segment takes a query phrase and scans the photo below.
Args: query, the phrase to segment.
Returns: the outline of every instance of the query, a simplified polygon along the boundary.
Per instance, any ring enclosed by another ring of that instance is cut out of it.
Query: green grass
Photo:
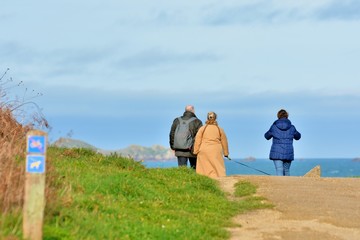
[[[235,184],[235,191],[234,195],[238,197],[242,197],[251,195],[256,193],[256,186],[246,181],[240,181]]]
[[[69,150],[54,148],[48,148],[48,157],[53,168],[52,175],[52,188],[56,189],[56,194],[47,205],[45,215],[43,231],[43,239],[166,239],[229,239],[229,234],[224,228],[234,226],[231,220],[237,214],[254,209],[269,207],[269,205],[262,203],[264,199],[252,196],[255,188],[249,193],[245,199],[230,201],[220,189],[215,180],[199,175],[189,168],[146,169],[143,165],[133,160],[114,155],[106,157],[88,150],[79,149]],[[250,183],[242,183],[235,189],[252,188]],[[14,224],[19,222],[19,217],[10,219],[8,224]],[[16,230],[10,233],[21,237],[21,227]],[[0,236],[4,236],[5,232],[0,230]]]

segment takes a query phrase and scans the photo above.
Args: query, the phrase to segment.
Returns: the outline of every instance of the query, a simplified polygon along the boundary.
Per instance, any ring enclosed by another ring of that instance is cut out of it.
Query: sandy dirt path
[[[230,198],[234,191],[233,185],[240,180],[246,180],[258,186],[257,195],[264,197],[270,202],[275,205],[275,209],[258,210],[245,214],[239,215],[234,218],[234,222],[243,226],[229,229],[231,233],[231,239],[252,240],[322,240],[360,240],[360,178],[320,178],[298,177],[256,176],[242,176],[231,176],[219,178],[219,182],[222,189],[228,193]]]

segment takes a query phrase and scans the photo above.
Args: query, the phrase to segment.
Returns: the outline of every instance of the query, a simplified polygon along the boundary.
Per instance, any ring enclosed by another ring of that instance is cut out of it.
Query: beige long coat
[[[196,171],[199,174],[214,178],[226,176],[226,173],[223,156],[229,156],[228,143],[227,138],[224,130],[216,125],[211,125],[207,124],[207,125],[201,127],[197,133],[195,138],[194,149],[194,154],[197,154],[197,158]]]

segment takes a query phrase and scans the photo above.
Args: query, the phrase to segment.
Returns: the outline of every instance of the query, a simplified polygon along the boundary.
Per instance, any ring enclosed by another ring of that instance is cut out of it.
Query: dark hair
[[[288,118],[288,114],[286,110],[282,109],[278,111],[277,115],[278,119],[283,118]]]

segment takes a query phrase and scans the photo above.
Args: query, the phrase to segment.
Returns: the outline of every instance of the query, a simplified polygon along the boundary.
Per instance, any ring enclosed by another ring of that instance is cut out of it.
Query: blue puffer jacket
[[[273,139],[273,140],[270,152],[270,156],[269,156],[271,160],[294,160],[294,156],[293,139],[298,140],[301,138],[301,135],[291,123],[291,121],[286,118],[282,118],[275,121],[270,128],[264,135],[267,140]]]

